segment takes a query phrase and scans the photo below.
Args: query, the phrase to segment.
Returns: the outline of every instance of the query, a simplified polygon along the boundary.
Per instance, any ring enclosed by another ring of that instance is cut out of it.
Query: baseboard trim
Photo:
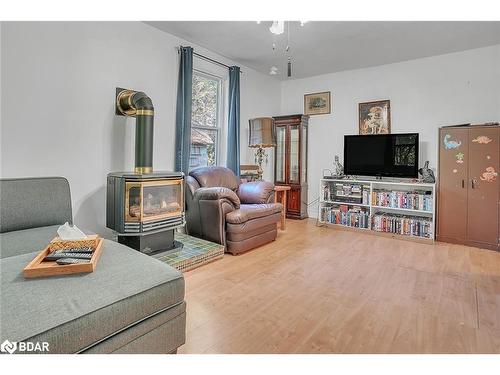
[[[437,241],[442,242],[462,245],[472,247],[496,251],[500,251],[500,244],[494,244],[467,240],[444,236],[437,235],[436,238]]]

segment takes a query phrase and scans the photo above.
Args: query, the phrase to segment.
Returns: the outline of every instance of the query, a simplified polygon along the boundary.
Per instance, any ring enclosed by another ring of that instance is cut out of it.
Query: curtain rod
[[[208,57],[193,51],[193,55],[205,60],[221,66],[223,66],[227,68],[228,68],[232,67],[228,65],[221,62]],[[182,48],[182,46],[178,47],[175,48],[177,48],[177,52],[180,53],[180,48]],[[240,70],[240,74],[244,72]]]

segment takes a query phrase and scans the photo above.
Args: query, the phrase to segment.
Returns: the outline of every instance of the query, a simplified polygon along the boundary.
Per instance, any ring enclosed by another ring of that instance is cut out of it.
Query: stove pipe
[[[154,108],[151,99],[145,93],[131,90],[117,88],[116,103],[116,114],[121,115],[135,117],[136,121],[135,150],[135,167],[134,172],[138,174],[143,174],[152,173],[153,151],[153,138]]]

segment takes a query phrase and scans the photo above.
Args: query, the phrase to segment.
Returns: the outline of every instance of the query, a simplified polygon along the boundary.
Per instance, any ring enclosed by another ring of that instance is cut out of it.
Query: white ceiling
[[[411,22],[313,21],[300,26],[300,22],[290,22],[290,53],[292,57],[292,79],[340,71],[380,65],[481,47],[500,43],[500,22]],[[275,36],[269,31],[270,21],[255,22],[211,21],[159,21],[145,23],[210,50],[268,75],[272,65],[279,67],[278,79],[286,79],[286,59],[284,50],[287,43],[286,26],[284,35]],[[272,51],[273,37],[277,46],[276,50]]]

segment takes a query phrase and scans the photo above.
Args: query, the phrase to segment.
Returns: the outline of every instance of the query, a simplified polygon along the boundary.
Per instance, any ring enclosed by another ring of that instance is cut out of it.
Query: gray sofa
[[[56,178],[0,179],[0,341],[49,343],[49,353],[174,353],[185,341],[185,323],[184,280],[181,273],[168,265],[110,240],[104,240],[102,257],[93,273],[32,279],[25,279],[21,271],[33,258],[55,236],[58,225],[72,221],[72,214],[69,184],[65,178]]]

